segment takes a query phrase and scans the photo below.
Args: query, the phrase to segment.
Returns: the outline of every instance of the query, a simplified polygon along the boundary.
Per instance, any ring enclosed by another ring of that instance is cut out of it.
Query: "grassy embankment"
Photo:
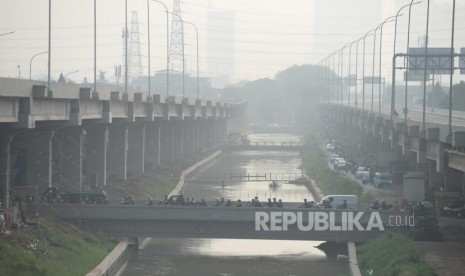
[[[435,271],[425,263],[424,254],[419,249],[415,247],[414,243],[404,235],[397,233],[385,233],[377,238],[361,246],[357,246],[358,262],[363,275],[380,276],[432,276],[437,275]]]
[[[307,174],[313,179],[314,179],[324,195],[334,194],[357,195],[360,202],[365,203],[372,202],[374,199],[370,193],[366,194],[363,193],[363,188],[356,182],[348,178],[340,173],[329,168],[327,162],[327,158],[324,152],[319,145],[319,138],[311,134],[305,136],[305,148],[303,158],[303,166]]]
[[[108,239],[102,236],[83,232],[71,225],[54,219],[50,219],[40,218],[38,230],[28,226],[23,229],[17,230],[13,236],[8,236],[4,234],[0,235],[0,275],[4,275],[41,276],[84,275],[95,267],[115,246],[117,241]]]
[[[0,234],[0,275],[42,276],[83,275],[90,271],[113,249],[117,242],[100,235],[95,235],[81,231],[74,226],[58,220],[49,218],[41,218],[38,230],[28,227],[17,231],[13,237]],[[147,197],[160,198],[169,193],[176,186],[182,166],[174,166],[169,170],[161,170],[146,174],[142,177],[131,179],[126,183],[110,183],[108,193],[110,197],[122,197],[130,195],[136,198],[143,198]]]
[[[147,173],[142,177],[129,179],[127,183],[122,182],[116,183],[111,183],[110,187],[104,190],[108,193],[110,198],[122,198],[126,196],[131,196],[136,199],[144,199],[148,197],[155,199],[161,199],[172,191],[175,187],[179,179],[180,172],[172,172],[161,170],[157,170],[159,171]]]

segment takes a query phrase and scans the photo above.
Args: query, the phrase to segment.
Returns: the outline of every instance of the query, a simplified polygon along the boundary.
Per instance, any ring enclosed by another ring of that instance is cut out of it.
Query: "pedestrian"
[[[392,211],[394,211],[399,212],[401,208],[400,207],[400,206],[396,200],[392,206]]]

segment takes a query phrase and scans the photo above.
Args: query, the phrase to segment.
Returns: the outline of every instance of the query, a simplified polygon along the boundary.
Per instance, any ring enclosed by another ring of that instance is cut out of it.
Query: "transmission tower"
[[[180,0],[174,0],[172,23],[171,39],[170,44],[170,54],[171,70],[181,72],[183,71],[183,24],[181,18],[181,13]]]
[[[128,78],[129,80],[143,75],[142,59],[141,52],[140,38],[138,24],[138,16],[137,11],[132,11],[132,15],[130,31],[128,35],[128,49],[127,53],[128,57],[128,64],[126,70],[128,70]],[[124,27],[122,32],[123,46],[123,65],[125,62],[125,40],[126,32]]]

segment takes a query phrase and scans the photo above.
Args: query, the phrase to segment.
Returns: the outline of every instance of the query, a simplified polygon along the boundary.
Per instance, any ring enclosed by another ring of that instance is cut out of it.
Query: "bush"
[[[431,268],[425,263],[424,256],[415,246],[411,240],[401,234],[389,232],[384,234],[377,238],[357,248],[358,258],[358,262],[363,275],[402,276],[432,276],[436,275],[435,270]],[[370,274],[366,271],[374,271]]]

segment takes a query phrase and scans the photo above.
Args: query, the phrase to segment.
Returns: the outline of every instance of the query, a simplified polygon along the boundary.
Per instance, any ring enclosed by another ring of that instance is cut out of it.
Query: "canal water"
[[[124,269],[120,274],[124,276],[157,275],[169,276],[192,275],[204,276],[213,275],[235,276],[254,275],[279,276],[327,275],[329,276],[348,275],[347,264],[327,257],[323,252],[315,247],[323,242],[307,241],[245,240],[211,239],[162,239],[150,238],[144,243],[141,249],[130,257]],[[289,201],[300,201],[304,198],[312,200],[312,196],[305,186],[301,185],[282,182],[276,187],[270,187],[268,182],[258,181],[243,182],[239,181],[223,181],[224,175],[237,174],[255,174],[274,173],[280,176],[293,174],[298,176],[301,172],[301,159],[298,153],[294,152],[271,151],[267,152],[256,151],[225,153],[217,160],[199,170],[194,178],[207,181],[197,181],[187,182],[182,189],[184,196],[198,200],[203,198],[209,201],[222,197],[233,200],[240,199],[246,201],[257,195],[261,201],[274,197]],[[251,134],[249,140],[286,141],[299,141],[299,137],[291,134]]]

